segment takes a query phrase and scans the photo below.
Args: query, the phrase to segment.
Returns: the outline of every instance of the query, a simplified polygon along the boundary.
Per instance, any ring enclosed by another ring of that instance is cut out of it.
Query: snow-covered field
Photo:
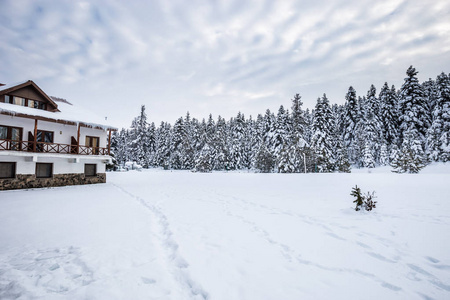
[[[0,192],[0,299],[256,299],[450,299],[450,165],[435,165],[427,168],[419,175],[393,174],[387,169],[376,169],[372,173],[362,170],[349,174],[307,174],[199,173],[150,170],[140,172],[108,173],[108,184],[33,190]],[[354,212],[350,190],[356,183],[364,191],[376,191],[378,206],[373,212]]]

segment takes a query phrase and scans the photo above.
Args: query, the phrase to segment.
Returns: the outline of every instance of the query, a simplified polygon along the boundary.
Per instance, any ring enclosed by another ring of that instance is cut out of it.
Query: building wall
[[[33,153],[19,153],[11,151],[2,151],[0,154],[0,162],[16,162],[16,174],[35,174],[36,163],[53,163],[53,174],[61,174],[84,173],[84,164],[97,164],[97,173],[104,173],[106,170],[106,162],[110,160],[108,156],[67,155],[59,154]]]
[[[71,137],[77,138],[78,126],[62,124],[38,120],[38,130],[50,131],[54,132],[54,143],[63,144],[71,144]],[[23,142],[28,140],[28,133],[30,132],[34,135],[35,120],[26,118],[4,115],[0,115],[0,125],[10,126],[23,128],[22,138]],[[85,146],[86,136],[95,136],[100,138],[100,147],[107,148],[108,131],[94,128],[80,127],[80,146]]]
[[[49,187],[69,185],[77,185],[98,183],[102,183],[106,182],[106,163],[110,157],[106,156],[96,156],[90,157],[78,155],[56,155],[41,153],[36,154],[20,153],[9,151],[2,151],[0,154],[0,162],[16,162],[16,174],[15,178],[7,179],[0,179],[0,190]],[[53,174],[51,178],[36,178],[36,163],[53,163]],[[85,176],[84,172],[85,164],[96,164],[96,176]]]

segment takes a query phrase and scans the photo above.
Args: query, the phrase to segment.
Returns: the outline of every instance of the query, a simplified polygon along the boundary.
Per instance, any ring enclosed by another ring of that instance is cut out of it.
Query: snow
[[[177,171],[150,170],[108,173],[108,184],[0,192],[0,299],[29,299],[34,298],[57,299],[369,299],[448,299],[450,295],[450,200],[450,164],[433,164],[418,174],[394,174],[387,168],[363,169],[350,174],[268,174],[215,172],[206,174]],[[354,211],[350,190],[356,183],[364,192],[376,191],[378,206],[373,212]]]

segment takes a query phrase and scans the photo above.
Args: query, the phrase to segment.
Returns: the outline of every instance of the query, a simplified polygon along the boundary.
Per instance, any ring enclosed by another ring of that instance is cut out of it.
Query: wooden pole
[[[36,152],[37,144],[37,129],[38,121],[39,120],[35,119],[34,137],[33,146],[33,152]]]
[[[111,129],[109,129],[109,133],[108,148],[108,155],[110,155],[111,145]]]
[[[77,137],[77,149],[76,153],[79,154],[80,138],[80,128],[81,126],[79,122],[78,126]]]

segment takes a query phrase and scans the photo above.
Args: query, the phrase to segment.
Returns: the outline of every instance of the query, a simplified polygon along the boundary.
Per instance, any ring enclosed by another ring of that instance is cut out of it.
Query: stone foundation
[[[38,178],[34,175],[26,175],[20,174],[16,175],[16,178],[6,179],[0,179],[0,190],[26,189],[31,188],[35,188],[54,187],[72,185],[79,185],[101,183],[106,183],[106,173],[99,173],[95,176],[87,176],[83,173],[81,174],[56,174],[49,178]]]

